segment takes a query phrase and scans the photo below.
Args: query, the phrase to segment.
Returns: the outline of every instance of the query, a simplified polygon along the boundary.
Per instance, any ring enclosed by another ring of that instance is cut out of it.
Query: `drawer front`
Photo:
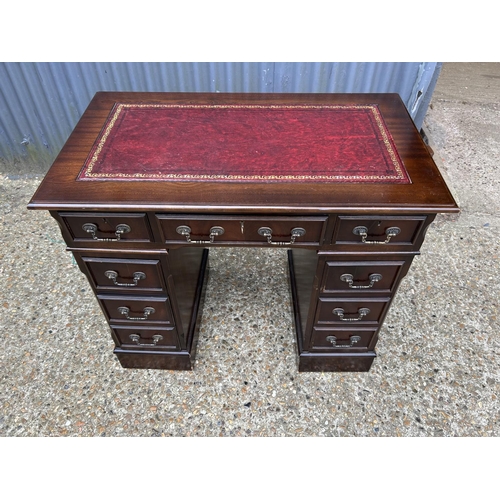
[[[391,294],[395,289],[400,280],[405,274],[411,261],[400,260],[402,261],[325,261],[324,268],[320,289],[321,294],[329,295],[338,294],[364,294],[368,295],[381,294]]]
[[[398,217],[370,216],[339,216],[337,221],[333,239],[333,244],[344,244],[355,245],[380,250],[400,245],[405,246],[415,246],[426,221],[426,216],[402,216]]]
[[[316,351],[331,352],[329,351],[341,352],[355,350],[366,350],[371,342],[376,331],[374,328],[358,328],[360,327],[350,328],[345,327],[343,328],[314,328],[311,340],[311,350]]]
[[[180,346],[176,328],[139,327],[124,325],[122,326],[113,326],[111,327],[116,338],[118,347],[134,350],[140,349],[145,350],[179,350]]]
[[[105,312],[109,322],[114,323],[120,323],[140,325],[146,323],[161,323],[172,326],[174,325],[174,321],[170,303],[168,297],[131,297],[126,295],[118,296],[113,296],[97,295],[98,298]]]
[[[104,213],[60,212],[59,215],[67,228],[72,239],[76,242],[95,242],[110,241],[114,242],[118,245],[122,242],[150,242],[154,240],[145,213]]]
[[[192,216],[156,214],[160,225],[163,239],[165,243],[188,244],[205,244],[244,243],[265,246],[297,244],[315,246],[319,246],[323,240],[327,217],[264,217],[212,216]]]
[[[163,277],[162,268],[159,260],[154,259],[150,260],[136,259],[103,258],[82,256],[82,260],[88,272],[92,284],[98,292],[128,292],[132,293],[143,292],[151,292],[166,293],[166,286]]]
[[[324,325],[350,325],[354,326],[360,324],[378,324],[382,321],[390,301],[390,298],[373,298],[369,299],[341,298],[336,299],[319,297],[315,323],[317,326]]]

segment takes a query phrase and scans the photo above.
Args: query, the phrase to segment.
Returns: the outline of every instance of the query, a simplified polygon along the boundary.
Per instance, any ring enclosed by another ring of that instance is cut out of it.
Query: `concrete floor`
[[[424,124],[438,163],[463,212],[458,216],[439,216],[429,230],[421,252],[404,280],[381,332],[376,359],[370,373],[296,373],[295,347],[284,251],[267,251],[211,249],[211,270],[195,370],[191,372],[123,370],[112,353],[113,343],[90,287],[65,248],[57,226],[47,213],[26,211],[26,205],[41,179],[0,177],[1,223],[0,277],[1,281],[0,436],[498,436],[500,432],[499,398],[500,380],[499,262],[500,248],[499,146],[500,142],[500,64],[445,64]],[[250,292],[255,299],[245,300]]]

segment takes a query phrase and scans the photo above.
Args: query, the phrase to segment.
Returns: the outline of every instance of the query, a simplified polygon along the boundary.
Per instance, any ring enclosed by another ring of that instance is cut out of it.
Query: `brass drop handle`
[[[225,231],[223,227],[219,226],[215,226],[211,227],[209,236],[210,240],[199,240],[197,241],[191,240],[191,228],[186,225],[181,225],[176,228],[176,232],[181,235],[186,237],[187,243],[200,244],[210,244],[214,243],[215,237],[223,235]]]
[[[391,238],[397,236],[401,231],[399,227],[391,227],[386,229],[385,233],[387,237],[385,241],[367,240],[368,234],[368,230],[366,226],[358,226],[353,229],[353,234],[363,237],[362,238],[361,242],[367,244],[386,244],[390,242]]]
[[[145,307],[143,310],[143,316],[136,317],[134,316],[129,316],[130,310],[129,308],[125,306],[120,306],[122,307],[118,307],[118,309],[119,313],[125,316],[127,320],[136,321],[142,321],[147,320],[150,315],[155,313],[155,309],[151,307]]]
[[[291,233],[291,238],[289,242],[276,242],[272,241],[272,229],[268,227],[262,227],[257,230],[259,235],[267,238],[267,243],[272,245],[283,246],[291,245],[295,243],[296,238],[304,236],[306,234],[306,230],[302,228],[298,227],[291,230],[290,235]]]
[[[337,344],[337,337],[333,336],[328,336],[326,337],[326,341],[331,343],[333,347],[342,348],[348,348],[352,347],[361,340],[361,336],[354,335],[349,337],[350,343],[348,344]]]
[[[138,281],[146,278],[146,274],[142,272],[134,272],[133,275],[133,279],[134,283],[121,283],[116,280],[119,276],[117,272],[112,270],[109,270],[104,273],[106,277],[112,281],[114,285],[124,287],[133,287],[138,285]]]
[[[382,279],[382,275],[377,273],[369,274],[370,283],[367,285],[354,285],[354,279],[352,274],[344,274],[340,276],[340,280],[348,283],[349,288],[356,289],[365,289],[372,288],[374,284]]]
[[[96,224],[90,223],[86,223],[82,225],[82,229],[86,232],[90,234],[95,241],[121,241],[121,235],[128,233],[132,230],[127,224],[117,224],[115,232],[116,238],[98,238],[96,234],[98,228]]]
[[[336,308],[334,309],[333,310],[333,314],[338,315],[341,321],[351,322],[356,321],[360,321],[362,320],[364,316],[368,315],[370,313],[370,309],[368,308],[362,308],[358,309],[358,317],[353,318],[353,317],[346,318],[344,314],[344,309],[342,308]]]
[[[139,334],[130,334],[129,337],[131,341],[140,346],[152,346],[156,345],[159,341],[163,340],[163,336],[158,334],[157,335],[153,335],[152,338],[153,342],[151,343],[140,343],[141,337]]]

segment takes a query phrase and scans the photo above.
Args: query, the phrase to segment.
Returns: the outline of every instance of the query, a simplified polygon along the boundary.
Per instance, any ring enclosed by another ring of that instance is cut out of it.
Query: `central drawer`
[[[156,214],[164,242],[168,244],[233,244],[237,243],[264,246],[287,246],[296,245],[319,246],[323,241],[327,217],[296,217],[278,216],[274,217],[244,216],[222,216],[218,215],[210,216],[163,214]]]

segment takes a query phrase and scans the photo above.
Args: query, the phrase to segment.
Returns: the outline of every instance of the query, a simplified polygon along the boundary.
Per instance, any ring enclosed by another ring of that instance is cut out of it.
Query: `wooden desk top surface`
[[[267,94],[129,93],[99,92],[94,97],[29,204],[29,208],[87,210],[149,210],[195,212],[205,211],[218,212],[305,213],[358,211],[396,212],[400,213],[455,212],[458,208],[398,94]]]

